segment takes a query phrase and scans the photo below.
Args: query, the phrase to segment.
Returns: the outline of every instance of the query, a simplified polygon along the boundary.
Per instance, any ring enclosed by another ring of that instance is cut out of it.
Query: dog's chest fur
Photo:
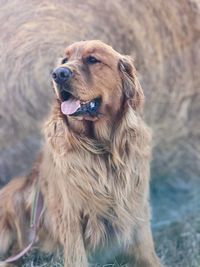
[[[133,228],[137,219],[143,217],[143,207],[147,198],[146,194],[147,190],[146,185],[149,181],[144,177],[148,176],[148,169],[149,155],[148,146],[142,151],[142,146],[138,150],[135,138],[135,131],[131,130],[121,133],[121,139],[112,141],[116,143],[113,149],[113,153],[98,150],[95,145],[88,140],[87,141],[75,138],[63,127],[63,123],[52,121],[55,125],[50,127],[51,131],[45,132],[48,140],[41,169],[41,180],[42,190],[45,191],[46,203],[49,215],[52,219],[52,230],[55,234],[65,232],[69,227],[69,231],[77,224],[80,226],[85,246],[90,250],[109,243],[115,240],[127,244],[132,238]],[[147,140],[143,137],[145,146]]]
[[[109,160],[107,155],[94,155],[88,152],[86,155],[80,151],[78,155],[74,155],[72,154],[65,157],[60,157],[59,162],[53,164],[49,169],[49,173],[48,177],[54,173],[55,180],[52,182],[53,186],[49,187],[50,192],[47,192],[54,198],[49,197],[49,203],[54,207],[53,199],[60,198],[59,194],[65,202],[63,204],[61,200],[59,205],[62,210],[58,215],[63,217],[70,215],[72,219],[81,221],[80,222],[85,243],[88,248],[95,248],[100,245],[104,246],[108,242],[115,239],[130,239],[132,230],[133,220],[131,212],[132,212],[132,201],[131,190],[122,179],[125,179],[123,169],[119,174],[108,162]],[[80,165],[78,161],[83,161]],[[64,215],[66,211],[69,215]],[[67,206],[68,211],[64,206]]]

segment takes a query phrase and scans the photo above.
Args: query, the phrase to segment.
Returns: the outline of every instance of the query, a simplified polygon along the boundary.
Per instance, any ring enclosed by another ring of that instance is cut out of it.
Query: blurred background
[[[152,222],[157,252],[166,266],[175,267],[200,267],[200,261],[200,0],[147,0],[110,0],[106,1],[94,0],[0,0],[1,7],[0,12],[0,186],[4,185],[14,176],[27,173],[41,146],[42,141],[41,128],[42,123],[49,109],[53,96],[53,92],[50,80],[50,73],[57,58],[63,55],[63,48],[75,41],[90,39],[99,39],[111,45],[121,53],[131,55],[135,58],[135,63],[146,98],[145,113],[146,120],[153,130],[153,152],[151,190],[152,209],[153,218]],[[25,266],[30,266],[31,257],[26,259]],[[50,266],[48,261],[40,266]],[[55,262],[51,266],[57,266]]]

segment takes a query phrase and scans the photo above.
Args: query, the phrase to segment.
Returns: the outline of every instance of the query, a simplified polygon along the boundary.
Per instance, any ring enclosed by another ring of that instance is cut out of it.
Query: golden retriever
[[[142,111],[144,96],[131,58],[120,54],[111,47],[97,40],[76,42],[66,49],[64,57],[52,73],[53,83],[56,97],[55,104],[44,128],[45,142],[42,154],[29,176],[12,180],[0,193],[0,254],[6,253],[14,243],[14,249],[19,251],[29,244],[32,235],[29,225],[35,194],[38,190],[42,198],[42,209],[41,218],[37,226],[37,237],[34,242],[40,248],[47,251],[54,251],[59,249],[64,253],[65,267],[87,267],[90,256],[98,254],[100,259],[108,262],[110,256],[122,255],[130,267],[159,267],[161,264],[155,253],[150,226],[149,189],[149,166],[151,151],[151,140],[150,131],[142,118]],[[37,203],[34,211],[37,213]]]

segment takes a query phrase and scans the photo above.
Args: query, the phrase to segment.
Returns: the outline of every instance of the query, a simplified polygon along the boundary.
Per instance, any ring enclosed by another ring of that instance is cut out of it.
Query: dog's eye
[[[102,62],[101,61],[92,56],[88,56],[86,59],[86,62],[89,64],[94,64]]]
[[[61,64],[64,64],[68,62],[68,59],[67,58],[63,58],[61,62]]]

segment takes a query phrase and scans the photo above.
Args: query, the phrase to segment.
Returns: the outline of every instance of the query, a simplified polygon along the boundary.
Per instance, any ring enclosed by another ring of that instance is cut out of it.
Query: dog
[[[41,154],[29,176],[15,178],[0,191],[0,253],[5,254],[11,247],[15,250],[20,251],[30,243],[32,233],[29,228],[30,219],[34,204],[35,192],[39,192],[42,199],[42,207],[34,241],[39,248],[45,251],[52,251],[61,250],[64,256],[65,267],[88,267],[90,258],[95,255],[101,255],[99,259],[109,261],[109,257],[116,257],[121,254],[130,267],[161,267],[162,265],[155,252],[150,225],[149,187],[151,148],[151,135],[150,130],[142,118],[142,110],[144,102],[144,94],[137,77],[135,68],[131,57],[122,55],[109,46],[98,40],[76,42],[66,48],[64,57],[52,73],[52,81],[55,93],[55,102],[44,127],[45,143]]]

